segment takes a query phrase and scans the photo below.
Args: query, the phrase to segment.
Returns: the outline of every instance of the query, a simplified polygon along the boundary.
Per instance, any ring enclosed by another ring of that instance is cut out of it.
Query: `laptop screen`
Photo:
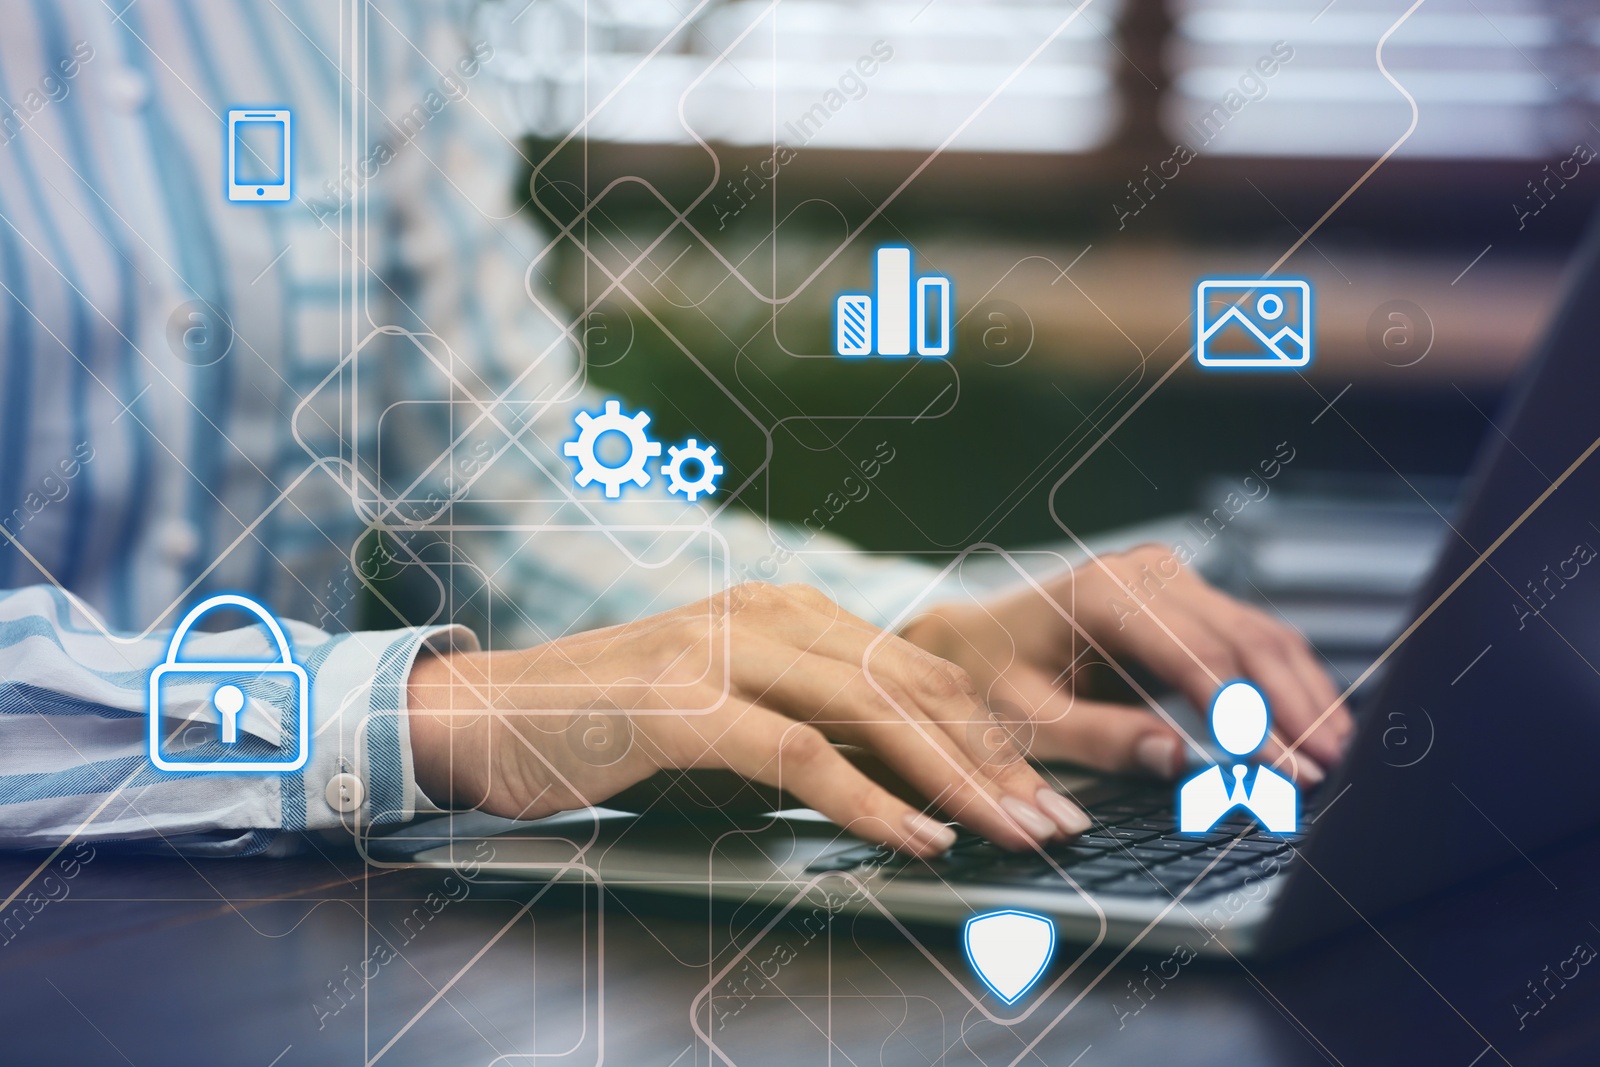
[[[1344,766],[1326,788],[1343,793],[1317,824],[1305,848],[1311,869],[1292,878],[1265,931],[1263,948],[1272,952],[1352,921],[1372,910],[1417,897],[1502,862],[1529,862],[1527,854],[1600,821],[1600,778],[1592,770],[1600,742],[1600,352],[1600,223],[1597,218],[1569,267],[1565,296],[1476,463],[1466,500],[1433,571],[1418,593],[1411,622],[1379,660],[1387,667]],[[1393,716],[1427,725],[1426,754],[1413,761],[1386,760],[1382,734]]]

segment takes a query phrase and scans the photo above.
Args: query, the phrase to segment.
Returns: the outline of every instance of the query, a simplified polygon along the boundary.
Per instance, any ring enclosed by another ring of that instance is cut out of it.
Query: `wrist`
[[[455,652],[451,653],[425,653],[417,657],[407,682],[407,716],[415,784],[431,802],[442,808],[469,808],[483,795],[473,785],[470,772],[485,765],[487,756],[484,713],[486,706],[481,653]]]

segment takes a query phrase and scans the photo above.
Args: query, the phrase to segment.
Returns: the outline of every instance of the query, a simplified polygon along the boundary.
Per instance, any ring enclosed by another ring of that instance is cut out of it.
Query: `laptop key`
[[[1224,833],[1189,833],[1171,832],[1162,836],[1167,839],[1184,841],[1209,845],[1217,844],[1233,840],[1236,835]]]
[[[1098,830],[1074,839],[1069,843],[1069,847],[1092,849],[1104,851],[1119,848],[1123,842],[1116,838],[1110,837],[1097,836]]]
[[[1092,887],[1097,894],[1132,896],[1170,896],[1169,892],[1164,886],[1142,875],[1132,875],[1096,885]]]
[[[1139,843],[1134,848],[1135,853],[1141,850],[1167,852],[1183,855],[1202,851],[1208,847],[1207,843],[1202,841],[1192,841],[1175,838],[1157,838]]]
[[[1081,867],[1092,862],[1106,861],[1108,854],[1105,848],[1051,848],[1047,855],[1064,867]],[[1047,869],[1049,865],[1042,861],[1037,861]]]
[[[990,842],[985,838],[979,835],[969,834],[962,834],[951,847],[950,851],[957,852],[969,851],[976,849],[992,847]]]
[[[1217,867],[1203,859],[1195,857],[1186,857],[1156,868],[1163,879],[1176,879],[1193,880],[1203,878],[1209,879],[1221,873],[1225,868]]]
[[[1231,854],[1272,855],[1288,850],[1291,846],[1286,842],[1267,840],[1258,840],[1247,837],[1224,846]]]
[[[1138,873],[1137,869],[1121,862],[1100,861],[1069,868],[1066,873],[1081,884],[1098,884],[1105,881],[1118,879]],[[1049,871],[1049,875],[1059,878],[1054,871]]]
[[[1032,875],[1055,873],[1052,863],[1065,869],[1076,870],[1085,866],[1104,866],[1121,871],[1128,870],[1128,861],[1111,858],[1112,854],[1100,849],[1055,846],[1048,851],[1048,859],[1032,852],[1004,853],[985,868],[980,877],[996,874],[1025,873]]]
[[[1163,865],[1181,859],[1184,853],[1140,845],[1131,847],[1125,854],[1141,867],[1150,867]]]
[[[1210,879],[1202,878],[1192,874],[1183,874],[1162,868],[1156,880],[1172,895],[1186,894],[1197,897],[1220,891]]]
[[[990,870],[979,873],[964,881],[969,883],[978,884],[1029,887],[1034,888],[1053,883],[1063,886],[1069,885],[1060,875],[1053,871],[1041,867],[1027,870],[1021,869],[996,871]]]
[[[1227,851],[1227,846],[1211,846],[1202,852],[1193,854],[1193,858],[1209,863],[1214,862],[1219,869],[1261,861],[1266,857],[1261,853],[1253,852]]]
[[[894,877],[913,880],[931,879],[959,881],[987,881],[992,868],[1001,862],[996,856],[947,853],[942,856],[929,859],[913,859],[894,873]]]
[[[1083,835],[1080,840],[1108,840],[1114,843],[1137,843],[1149,840],[1158,836],[1155,831],[1126,829],[1114,827],[1093,830]]]
[[[977,873],[988,866],[988,861],[963,860],[947,852],[937,857],[927,858],[908,856],[901,862],[879,868],[882,874],[890,880],[954,880],[972,881]]]

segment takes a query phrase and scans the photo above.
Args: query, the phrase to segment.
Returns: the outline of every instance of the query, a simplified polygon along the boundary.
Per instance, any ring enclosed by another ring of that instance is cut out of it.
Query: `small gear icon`
[[[723,472],[723,467],[715,462],[716,448],[711,445],[700,446],[696,439],[690,438],[683,447],[669,447],[670,459],[661,469],[667,480],[669,492],[682,494],[692,503],[701,492],[714,493],[716,489],[716,480]],[[697,478],[684,478],[681,472],[684,461],[699,463],[700,472]]]
[[[622,484],[631,482],[642,487],[649,483],[650,477],[646,469],[646,460],[661,455],[661,444],[649,439],[645,432],[651,416],[642,411],[630,416],[621,414],[619,401],[606,401],[604,414],[578,413],[574,420],[580,428],[579,437],[563,445],[565,454],[578,459],[579,469],[574,481],[580,486],[587,486],[596,481],[603,484],[607,498],[619,497]],[[621,433],[629,441],[630,449],[626,461],[614,467],[601,463],[596,454],[596,445],[601,435],[609,432]]]

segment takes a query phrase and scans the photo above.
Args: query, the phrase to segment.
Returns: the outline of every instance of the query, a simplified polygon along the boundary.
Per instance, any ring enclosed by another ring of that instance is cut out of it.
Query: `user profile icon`
[[[1188,779],[1180,788],[1178,802],[1179,832],[1202,833],[1210,831],[1220,820],[1237,807],[1249,812],[1264,829],[1276,833],[1294,833],[1297,828],[1299,800],[1296,784],[1268,766],[1241,762],[1265,744],[1271,719],[1265,699],[1256,687],[1243,680],[1225,685],[1213,698],[1209,716],[1213,734],[1221,749],[1242,760],[1225,770],[1216,764]]]

